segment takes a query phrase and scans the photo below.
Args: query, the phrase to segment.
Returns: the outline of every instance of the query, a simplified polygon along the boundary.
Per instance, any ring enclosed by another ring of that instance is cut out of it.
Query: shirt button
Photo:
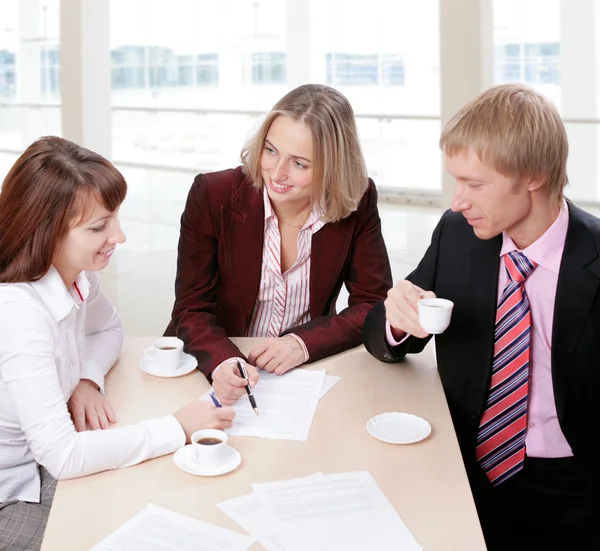
[[[533,422],[530,422],[529,425],[530,428],[535,428],[536,426],[537,425]]]

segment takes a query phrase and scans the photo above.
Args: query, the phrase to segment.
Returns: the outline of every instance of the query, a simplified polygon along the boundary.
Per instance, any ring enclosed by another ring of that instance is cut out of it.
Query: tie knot
[[[537,264],[529,259],[525,254],[517,251],[511,251],[505,257],[505,263],[509,279],[521,283],[525,281],[537,266]]]

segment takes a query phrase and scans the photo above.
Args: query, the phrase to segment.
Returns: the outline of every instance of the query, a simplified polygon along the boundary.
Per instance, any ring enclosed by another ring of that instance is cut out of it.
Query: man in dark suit
[[[460,110],[445,126],[440,142],[448,172],[457,180],[451,210],[444,214],[433,234],[432,242],[415,271],[388,291],[388,298],[369,313],[364,328],[365,347],[377,358],[386,362],[400,361],[409,353],[420,353],[430,337],[419,324],[417,304],[421,298],[437,296],[455,302],[450,327],[435,338],[438,367],[489,550],[545,549],[600,549],[594,522],[599,520],[596,446],[600,438],[600,421],[596,395],[600,387],[600,296],[600,220],[563,199],[568,149],[565,128],[555,107],[542,96],[524,85],[503,85],[489,89]]]

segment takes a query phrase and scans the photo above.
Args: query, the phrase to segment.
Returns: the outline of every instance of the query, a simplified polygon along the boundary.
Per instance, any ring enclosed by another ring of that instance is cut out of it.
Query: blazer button
[[[384,352],[383,357],[386,359],[391,359],[392,357],[390,353],[386,352]]]

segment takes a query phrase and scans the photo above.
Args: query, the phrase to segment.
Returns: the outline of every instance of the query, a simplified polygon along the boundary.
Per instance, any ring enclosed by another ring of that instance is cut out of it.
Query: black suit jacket
[[[443,216],[434,232],[431,244],[417,268],[406,278],[421,288],[434,291],[437,296],[452,300],[455,304],[449,329],[436,337],[436,352],[439,371],[469,477],[481,475],[475,457],[476,440],[480,418],[484,409],[491,377],[497,295],[497,287],[502,236],[487,240],[478,239],[462,215],[448,211]],[[570,217],[557,285],[552,335],[552,373],[555,403],[561,429],[573,452],[590,474],[598,463],[595,452],[600,441],[600,298],[598,292],[600,277],[600,220],[568,202]],[[401,361],[407,353],[419,353],[428,341],[411,337],[397,347],[389,347],[385,335],[385,309],[382,301],[369,314],[364,326],[364,343],[370,353],[384,362]],[[600,478],[596,475],[589,479],[595,482]]]

